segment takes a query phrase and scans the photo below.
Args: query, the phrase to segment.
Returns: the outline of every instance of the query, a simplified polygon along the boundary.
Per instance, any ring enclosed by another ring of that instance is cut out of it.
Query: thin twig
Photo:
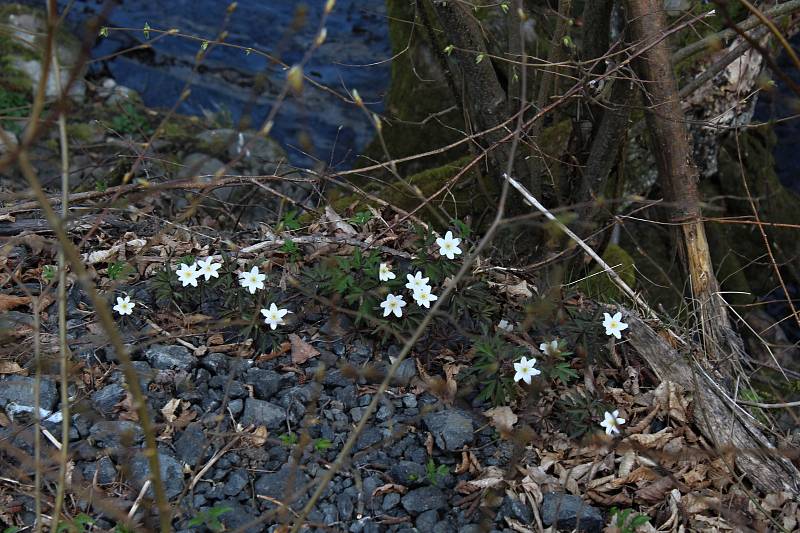
[[[660,322],[660,319],[655,311],[634,292],[612,267],[607,264],[590,246],[556,218],[553,214],[536,199],[532,196],[528,190],[517,181],[506,174],[504,177],[514,188],[518,190],[529,203],[553,222],[574,241],[608,273],[612,280],[621,290],[646,311],[651,318]]]

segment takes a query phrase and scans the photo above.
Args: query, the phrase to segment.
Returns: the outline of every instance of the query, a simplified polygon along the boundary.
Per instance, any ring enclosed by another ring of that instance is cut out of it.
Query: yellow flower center
[[[612,328],[616,328],[618,327],[618,323],[616,321],[612,321],[610,324],[611,329]]]

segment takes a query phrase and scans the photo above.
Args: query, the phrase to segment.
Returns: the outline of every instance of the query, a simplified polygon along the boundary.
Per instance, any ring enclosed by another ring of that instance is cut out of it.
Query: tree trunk
[[[664,37],[666,24],[662,0],[627,0],[627,7],[632,39],[647,49],[633,65],[644,88],[644,102],[648,129],[662,187],[670,208],[670,221],[680,225],[683,243],[683,260],[690,274],[691,291],[697,311],[707,362],[717,366],[726,376],[730,376],[742,350],[741,341],[732,329],[726,310],[726,305],[719,293],[719,286],[714,272],[701,215],[698,187],[698,171],[693,161],[688,132],[680,102],[668,42]]]
[[[451,64],[457,73],[457,87],[460,93],[469,133],[473,133],[488,130],[506,121],[509,117],[508,110],[514,106],[509,106],[505,89],[501,84],[491,60],[488,56],[482,29],[467,6],[460,2],[433,0],[432,4],[448,42],[456,49],[450,54]],[[503,181],[502,175],[508,167],[509,159],[513,156],[513,172],[518,175],[528,174],[520,156],[511,154],[510,144],[499,143],[487,155],[487,169],[492,181],[501,186]],[[484,149],[489,149],[507,135],[509,130],[505,128],[499,128],[478,139]],[[509,200],[509,212],[513,214],[522,210],[523,203]],[[515,125],[510,123],[509,129]]]

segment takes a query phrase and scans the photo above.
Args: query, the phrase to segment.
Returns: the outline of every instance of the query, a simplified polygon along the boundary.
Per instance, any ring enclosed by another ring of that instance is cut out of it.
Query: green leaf
[[[203,51],[207,50],[207,49],[209,45],[209,41],[205,40],[201,42],[201,50]]]
[[[150,31],[151,28],[148,22],[145,22],[143,29],[144,38],[149,39]]]
[[[364,224],[373,218],[373,214],[369,211],[359,211],[352,216],[349,220],[350,223],[362,225]]]
[[[452,52],[454,50],[454,46],[455,45],[451,44],[445,47],[443,51],[449,56]]]
[[[116,261],[109,264],[107,270],[108,276],[111,281],[116,280],[123,276],[127,272],[130,267],[126,262]]]
[[[480,64],[484,58],[484,54],[482,53],[476,56],[475,64]]]
[[[637,514],[630,522],[630,528],[635,529],[643,525],[649,521],[649,516],[640,514]]]
[[[314,440],[314,447],[319,453],[328,449],[332,446],[332,442],[328,439],[324,438],[319,438]]]
[[[286,213],[279,223],[279,227],[285,228],[289,230],[296,230],[300,228],[300,223],[297,219],[298,213],[297,211],[291,210]]]
[[[109,28],[105,26],[102,26],[99,32],[99,36],[102,37],[108,37],[109,32]]]

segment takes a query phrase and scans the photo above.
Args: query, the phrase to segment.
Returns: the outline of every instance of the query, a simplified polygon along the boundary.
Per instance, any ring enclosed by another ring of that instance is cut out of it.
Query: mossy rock
[[[577,289],[590,297],[602,302],[622,301],[625,296],[609,275],[597,264],[589,273],[589,277],[577,284]],[[602,256],[606,264],[610,266],[629,287],[634,288],[636,281],[636,274],[632,257],[621,246],[614,244],[609,244]]]
[[[419,19],[415,20],[416,10],[413,3],[405,0],[387,0],[387,16],[389,23],[389,37],[394,57],[391,67],[391,82],[385,101],[387,119],[382,126],[382,135],[391,158],[406,157],[450,144],[460,139],[465,128],[462,114],[456,107],[445,113],[441,112],[454,106],[454,96],[443,75],[437,56],[447,43],[431,42]],[[444,165],[465,154],[468,148],[464,146],[442,154],[401,164],[398,169],[402,175],[414,174],[428,168]],[[366,148],[355,165],[362,166],[387,159],[380,140],[377,136]],[[367,183],[356,178],[355,183],[362,184]],[[435,15],[429,14],[430,20],[436,20]],[[425,10],[428,3],[423,1],[422,5]]]
[[[22,33],[9,19],[15,16],[22,16],[29,15],[40,21],[43,32],[46,13],[42,10],[15,3],[0,6],[0,39],[0,86],[8,90],[27,94],[31,93],[32,81],[28,75],[17,66],[16,61],[40,61],[44,47],[44,35],[30,35]],[[82,47],[81,42],[62,24],[56,32],[56,41],[58,45],[59,55],[62,70],[69,71],[79,58]]]

